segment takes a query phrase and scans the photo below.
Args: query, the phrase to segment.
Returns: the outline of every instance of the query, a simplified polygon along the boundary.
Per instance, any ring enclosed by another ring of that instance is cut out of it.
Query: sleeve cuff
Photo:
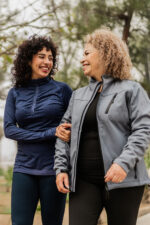
[[[58,169],[56,171],[56,176],[60,173],[68,173],[68,170]]]
[[[49,138],[57,137],[55,135],[56,131],[56,127],[53,128],[51,128],[48,130],[47,131],[46,137]]]
[[[120,162],[120,160],[118,159],[116,159],[112,162],[117,164],[124,169],[127,174],[128,174],[129,170],[128,166],[124,163]]]

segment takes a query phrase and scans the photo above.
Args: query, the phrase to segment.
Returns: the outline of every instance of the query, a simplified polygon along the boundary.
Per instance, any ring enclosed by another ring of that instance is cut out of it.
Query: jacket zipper
[[[81,133],[81,129],[83,124],[84,118],[89,106],[94,98],[99,88],[99,86],[98,84],[93,92],[94,93],[91,98],[87,105],[86,106],[82,114],[81,120],[80,121],[80,125],[78,133],[78,140],[77,147],[77,151],[75,159],[74,167],[74,171],[73,184],[72,183],[73,188],[75,187],[76,175],[77,158],[78,156],[79,146]]]
[[[109,198],[109,192],[108,185],[109,184],[105,183],[105,187],[106,199],[107,201]],[[101,150],[101,154],[103,166],[103,170],[105,174],[104,162],[103,157],[102,150]],[[101,145],[99,137],[98,139],[100,148],[101,149]],[[99,132],[99,128],[98,131],[98,135],[100,138]],[[97,123],[98,125],[98,120]],[[96,116],[97,118],[97,115]]]
[[[116,94],[114,95],[106,109],[105,114],[108,114],[110,108],[112,104],[113,104],[116,97],[118,93],[114,93]]]
[[[106,199],[107,201],[109,198],[109,192],[108,185],[109,184],[105,183],[105,187]],[[101,146],[100,137],[99,131],[99,127],[98,129],[98,136],[99,138],[98,138],[100,149],[102,149]],[[103,165],[103,169],[105,174],[104,161],[102,151],[102,150],[101,150],[101,154]],[[97,126],[98,127],[98,120],[97,109],[98,105],[97,103],[96,112]],[[102,92],[102,91],[101,90],[101,92]]]
[[[32,110],[33,114],[35,110],[37,97],[38,93],[38,88],[39,90],[38,86],[36,86],[34,98],[33,99]]]

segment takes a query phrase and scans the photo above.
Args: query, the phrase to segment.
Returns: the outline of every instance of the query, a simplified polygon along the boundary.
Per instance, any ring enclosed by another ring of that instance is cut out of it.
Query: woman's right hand
[[[62,140],[66,142],[69,142],[70,141],[71,131],[70,132],[71,124],[69,123],[62,123],[64,124],[60,124],[56,129],[56,133],[54,134]]]
[[[67,173],[62,172],[60,173],[56,176],[56,182],[57,188],[59,192],[65,193],[65,194],[70,192],[69,189],[69,177]]]

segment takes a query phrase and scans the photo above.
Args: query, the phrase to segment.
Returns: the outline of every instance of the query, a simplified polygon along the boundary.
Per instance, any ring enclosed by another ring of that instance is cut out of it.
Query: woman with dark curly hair
[[[126,44],[118,37],[114,33],[107,29],[99,29],[86,37],[84,53],[81,63],[83,67],[84,75],[91,77],[89,85],[74,91],[67,110],[61,122],[67,122],[72,124],[71,133],[70,149],[68,150],[67,144],[58,138],[56,143],[55,159],[56,181],[58,190],[63,193],[71,191],[69,199],[69,225],[97,225],[98,219],[104,207],[106,209],[108,225],[135,225],[136,223],[139,206],[141,201],[145,185],[150,183],[150,182],[144,162],[144,153],[147,148],[150,141],[150,101],[146,93],[141,86],[141,85],[131,79],[131,71],[132,65]],[[60,127],[57,131],[57,136],[59,136]]]
[[[34,35],[30,39],[26,40],[19,46],[12,70],[14,85],[10,90],[8,94],[5,108],[4,121],[4,130],[6,137],[17,141],[18,147],[13,173],[12,192],[12,225],[32,225],[34,216],[38,201],[40,200],[43,225],[61,225],[63,217],[65,204],[66,195],[58,192],[55,182],[55,171],[53,170],[56,135],[55,134],[62,117],[67,108],[70,97],[72,92],[69,86],[64,83],[55,81],[50,76],[54,75],[57,68],[57,48],[52,39],[41,36]],[[62,139],[66,141],[68,140],[70,131],[66,131],[67,124],[62,127],[63,132]]]

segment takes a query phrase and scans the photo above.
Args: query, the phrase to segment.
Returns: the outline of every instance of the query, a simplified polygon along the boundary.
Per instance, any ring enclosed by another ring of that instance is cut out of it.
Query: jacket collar
[[[100,84],[103,84],[103,90],[111,83],[115,80],[114,79],[112,76],[105,74],[103,75],[102,76],[102,81],[101,82],[96,80],[93,78],[90,79],[90,81],[89,86],[91,90],[95,89],[95,87],[99,85],[100,87]]]
[[[49,82],[51,78],[48,76],[47,77],[38,79],[32,79],[30,80],[28,85],[31,86],[39,86]]]

